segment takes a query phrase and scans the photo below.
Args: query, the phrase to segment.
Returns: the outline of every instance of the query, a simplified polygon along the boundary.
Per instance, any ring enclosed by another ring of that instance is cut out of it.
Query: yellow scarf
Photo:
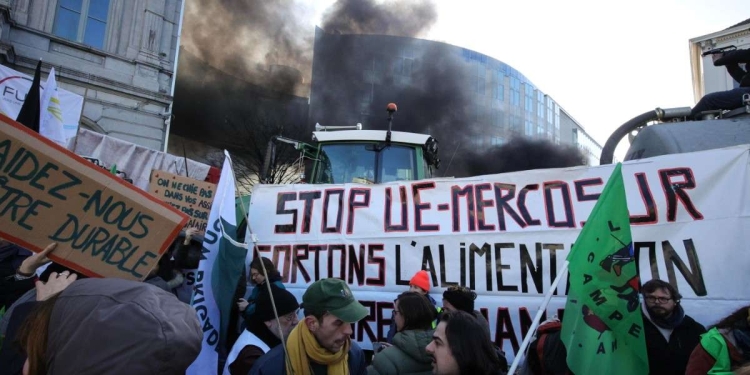
[[[350,346],[349,339],[338,353],[330,353],[325,348],[321,347],[303,320],[291,331],[286,344],[288,359],[286,366],[288,375],[312,375],[312,370],[310,366],[310,360],[328,366],[328,375],[349,375],[348,360],[348,353]]]

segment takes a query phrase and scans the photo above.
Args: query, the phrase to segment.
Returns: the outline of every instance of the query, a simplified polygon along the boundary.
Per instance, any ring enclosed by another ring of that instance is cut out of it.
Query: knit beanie
[[[411,279],[409,285],[414,285],[421,288],[426,292],[430,292],[430,282],[428,273],[424,270],[419,270]]]
[[[464,311],[468,313],[473,313],[474,309],[474,301],[477,297],[475,292],[470,289],[463,287],[449,287],[443,294],[443,299],[447,301],[454,307],[459,310]]]
[[[279,317],[293,312],[299,308],[299,303],[292,293],[273,284],[270,284],[273,297]],[[275,319],[272,302],[265,284],[260,291],[255,303],[256,306],[252,318],[263,322]]]

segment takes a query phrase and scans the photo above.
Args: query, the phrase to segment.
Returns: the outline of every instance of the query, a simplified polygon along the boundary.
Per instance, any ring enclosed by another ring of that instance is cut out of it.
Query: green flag
[[[639,283],[633,249],[626,198],[620,164],[618,163],[568,256],[569,268],[569,290],[562,327],[561,337],[567,349],[567,365],[574,374],[647,374],[649,370],[639,298]]]

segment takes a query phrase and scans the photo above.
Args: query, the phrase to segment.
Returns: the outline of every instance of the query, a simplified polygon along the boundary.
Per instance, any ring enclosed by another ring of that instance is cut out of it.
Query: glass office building
[[[518,70],[496,59],[474,51],[444,43],[412,38],[377,35],[345,35],[325,32],[317,27],[315,38],[309,117],[312,124],[335,125],[352,125],[361,122],[366,129],[383,129],[386,125],[385,105],[393,101],[400,106],[394,122],[394,129],[432,134],[440,141],[443,161],[447,162],[452,154],[487,149],[504,143],[517,136],[547,139],[556,143],[577,145],[589,155],[590,163],[596,166],[601,148],[551,97],[540,90]]]

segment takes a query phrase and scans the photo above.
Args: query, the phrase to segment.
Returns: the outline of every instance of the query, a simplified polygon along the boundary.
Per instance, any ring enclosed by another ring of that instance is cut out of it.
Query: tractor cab
[[[348,130],[326,131],[326,127],[318,126],[321,131],[313,132],[313,138],[317,143],[317,156],[314,163],[310,182],[316,184],[329,184],[352,183],[372,184],[399,181],[419,180],[432,177],[433,168],[437,166],[435,162],[437,142],[428,135],[404,132],[390,132],[390,141],[386,142],[389,134],[387,131],[370,130]]]
[[[389,124],[387,130],[363,130],[361,124],[350,126],[323,126],[317,123],[313,135],[313,145],[281,137],[274,137],[269,144],[263,173],[267,177],[274,163],[276,142],[290,144],[300,151],[305,159],[312,162],[312,166],[306,168],[306,182],[313,184],[340,184],[349,183],[376,184],[397,181],[407,181],[424,179],[432,177],[433,170],[438,168],[440,163],[438,156],[438,141],[428,135],[391,130],[393,113],[397,110],[394,103],[387,106]]]

